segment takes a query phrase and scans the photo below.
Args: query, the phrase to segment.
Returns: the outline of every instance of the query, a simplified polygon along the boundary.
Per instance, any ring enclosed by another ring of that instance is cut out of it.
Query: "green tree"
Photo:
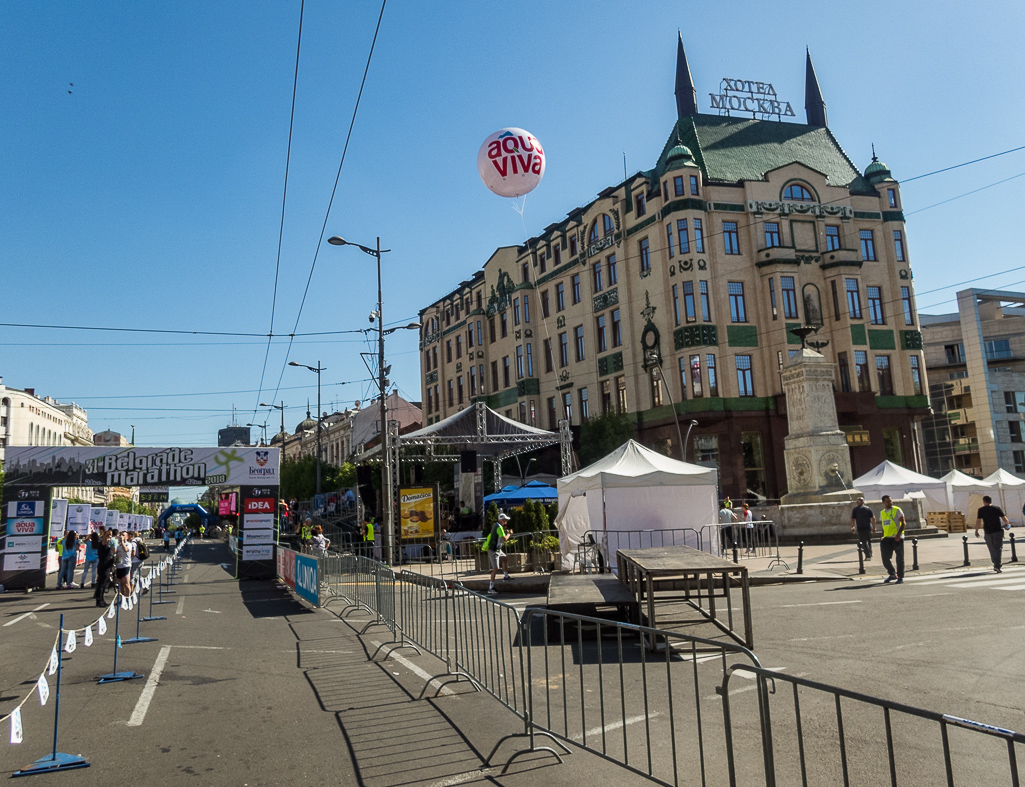
[[[578,454],[581,464],[586,467],[607,455],[635,436],[636,430],[634,418],[625,413],[618,413],[610,411],[588,420],[580,427],[579,448]]]
[[[305,456],[295,460],[291,460],[282,464],[280,470],[281,479],[280,488],[281,497],[287,500],[294,498],[301,500],[311,499],[316,491],[316,456]],[[344,488],[354,487],[356,483],[356,466],[347,462],[338,467],[321,461],[321,489],[324,493]]]

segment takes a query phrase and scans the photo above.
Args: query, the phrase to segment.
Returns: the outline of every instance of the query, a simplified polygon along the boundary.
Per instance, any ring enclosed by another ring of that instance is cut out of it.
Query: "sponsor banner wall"
[[[274,514],[245,514],[243,524],[246,529],[264,529],[268,528],[273,529],[274,525]]]
[[[115,509],[106,509],[104,525],[109,529],[115,528],[117,525],[119,512]]]
[[[260,544],[274,544],[274,531],[270,529],[266,530],[255,530],[247,528],[242,534],[241,539],[246,546]]]
[[[20,536],[8,535],[3,541],[3,547],[5,551],[9,553],[18,552],[42,552],[42,536]]]
[[[91,506],[86,504],[70,504],[67,508],[67,529],[75,532],[79,534],[87,534],[89,531],[91,512]]]
[[[34,572],[41,569],[41,553],[37,552],[31,553],[24,553],[20,552],[12,553],[5,552],[3,556],[3,572]]]
[[[41,501],[13,501],[8,503],[7,508],[8,517],[40,517],[44,516],[45,506],[45,502]],[[67,501],[56,499],[53,501],[55,510],[57,502],[61,502],[66,505]]]
[[[296,552],[289,549],[279,547],[277,554],[277,575],[287,586],[293,590],[295,589],[295,564]]]
[[[428,538],[434,536],[435,524],[435,490],[431,487],[401,487],[400,492],[400,506],[401,538]]]
[[[38,535],[42,536],[44,533],[44,517],[35,517],[33,518],[21,518],[9,519],[7,523],[7,534],[12,535],[24,536],[33,535]]]
[[[315,605],[319,605],[319,596],[318,561],[313,556],[295,553],[295,590],[297,595]]]
[[[63,535],[65,529],[68,504],[67,500],[58,498],[54,498],[51,502],[51,515],[49,533],[51,538],[58,538]],[[42,511],[31,516],[44,516]]]
[[[35,447],[9,447],[6,452],[5,469],[5,485],[91,486],[152,487],[202,485],[278,485],[280,449],[265,447],[183,448],[104,447],[84,446]]]
[[[105,524],[107,509],[104,507],[92,507],[90,515],[90,526],[93,531],[96,531]]]
[[[241,557],[242,561],[271,560],[273,557],[273,543],[264,545],[257,545],[243,544],[241,548],[242,552]]]

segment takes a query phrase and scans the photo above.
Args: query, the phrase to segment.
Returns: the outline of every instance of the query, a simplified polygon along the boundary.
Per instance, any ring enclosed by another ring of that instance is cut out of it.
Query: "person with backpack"
[[[77,587],[72,580],[77,559],[78,541],[76,532],[68,530],[59,543],[60,553],[60,567],[57,585],[57,589],[73,588]]]
[[[500,566],[504,573],[503,580],[512,580],[507,570],[506,555],[501,548],[509,537],[504,528],[505,523],[509,522],[510,518],[505,512],[498,514],[497,519],[484,543],[484,548],[488,555],[491,571],[489,588],[487,592],[490,595],[498,594],[494,586],[495,578]]]

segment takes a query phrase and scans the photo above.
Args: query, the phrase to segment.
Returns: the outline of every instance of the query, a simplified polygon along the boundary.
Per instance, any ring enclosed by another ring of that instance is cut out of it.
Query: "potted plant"
[[[535,570],[552,572],[558,568],[561,563],[560,543],[558,538],[552,534],[535,534],[529,545],[533,558],[532,562]]]

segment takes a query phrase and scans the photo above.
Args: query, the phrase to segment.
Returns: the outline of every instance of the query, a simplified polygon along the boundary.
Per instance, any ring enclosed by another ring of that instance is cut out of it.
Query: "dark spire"
[[[675,93],[679,119],[697,114],[696,92],[686,56],[682,40],[682,33],[678,33],[679,37],[678,42]]]
[[[818,81],[810,55],[810,51],[806,47],[806,90],[805,105],[808,125],[823,127],[827,127],[826,105],[823,99]]]

